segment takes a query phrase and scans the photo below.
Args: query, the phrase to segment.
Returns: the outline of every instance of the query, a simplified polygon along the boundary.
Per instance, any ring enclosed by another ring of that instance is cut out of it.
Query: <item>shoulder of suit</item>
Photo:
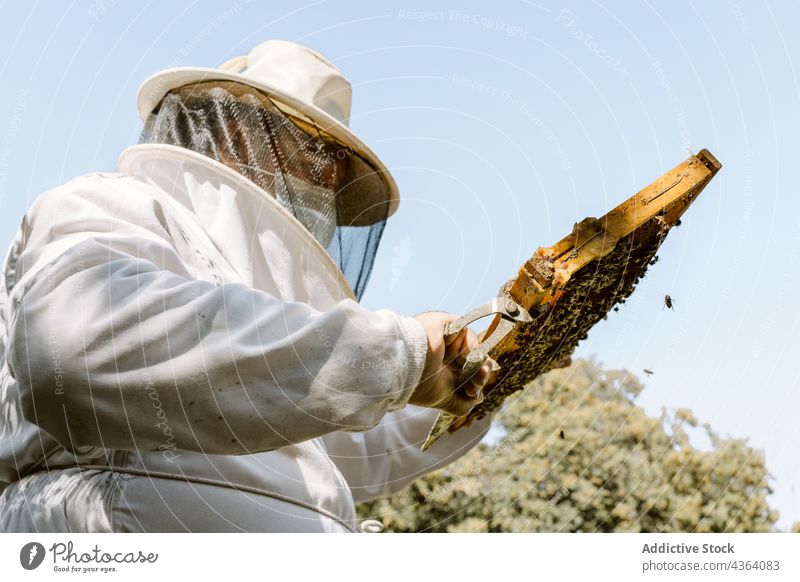
[[[153,187],[131,176],[119,173],[95,172],[78,176],[38,195],[31,206],[30,211],[34,212],[53,206],[61,207],[65,211],[75,205],[81,206],[88,205],[95,207],[98,211],[103,208],[115,209],[119,211],[150,206],[159,193],[154,191]]]

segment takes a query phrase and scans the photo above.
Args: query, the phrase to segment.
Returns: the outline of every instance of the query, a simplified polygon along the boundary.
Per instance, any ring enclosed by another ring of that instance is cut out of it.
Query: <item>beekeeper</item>
[[[397,491],[416,478],[461,456],[485,435],[488,419],[439,441],[425,454],[419,448],[439,409],[462,415],[479,401],[489,372],[488,364],[458,390],[451,359],[475,346],[473,334],[445,342],[442,329],[454,316],[433,311],[410,319],[388,310],[370,311],[359,305],[385,223],[400,202],[394,180],[376,155],[348,128],[352,88],[339,69],[314,51],[289,42],[269,41],[216,69],[178,67],[148,78],[138,93],[138,110],[145,124],[140,143],[121,153],[117,173],[84,175],[39,196],[26,216],[6,258],[0,325],[0,354],[3,358],[0,429],[0,528],[4,531],[74,532],[81,531],[360,531],[353,503]]]

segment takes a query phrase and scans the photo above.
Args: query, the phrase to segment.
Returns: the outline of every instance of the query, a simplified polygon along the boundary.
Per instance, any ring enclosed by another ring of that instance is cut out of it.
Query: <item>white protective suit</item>
[[[0,325],[2,368],[0,403],[0,531],[358,531],[353,503],[399,490],[414,479],[459,457],[482,439],[489,419],[443,439],[423,454],[419,448],[437,412],[405,404],[419,381],[426,354],[426,333],[417,321],[386,310],[371,312],[358,305],[336,265],[303,226],[263,190],[224,165],[192,151],[168,145],[136,145],[121,154],[118,174],[87,174],[40,196],[27,214],[6,259]]]

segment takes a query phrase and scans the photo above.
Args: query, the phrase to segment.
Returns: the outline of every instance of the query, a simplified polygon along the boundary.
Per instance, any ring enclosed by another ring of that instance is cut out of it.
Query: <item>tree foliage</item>
[[[593,361],[582,360],[565,369],[552,371],[531,384],[524,392],[509,401],[494,423],[505,434],[490,444],[482,444],[451,466],[418,480],[396,496],[360,505],[361,516],[380,519],[389,531],[570,532],[771,532],[779,514],[769,507],[766,496],[771,492],[763,453],[748,446],[745,440],[721,437],[707,424],[700,424],[688,408],[651,417],[635,403],[644,386],[632,373],[622,370],[606,370]],[[704,440],[702,447],[692,444]]]

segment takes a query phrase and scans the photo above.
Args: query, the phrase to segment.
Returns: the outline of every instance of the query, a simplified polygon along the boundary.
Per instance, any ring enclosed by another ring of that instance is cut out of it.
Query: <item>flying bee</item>
[[[565,435],[564,430],[560,430],[560,431],[559,435],[561,440],[565,439]]]
[[[665,295],[664,300],[664,307],[674,310],[673,305],[673,301],[670,295]]]
[[[648,369],[644,369],[643,372],[649,376],[654,374],[654,372],[652,370]]]

